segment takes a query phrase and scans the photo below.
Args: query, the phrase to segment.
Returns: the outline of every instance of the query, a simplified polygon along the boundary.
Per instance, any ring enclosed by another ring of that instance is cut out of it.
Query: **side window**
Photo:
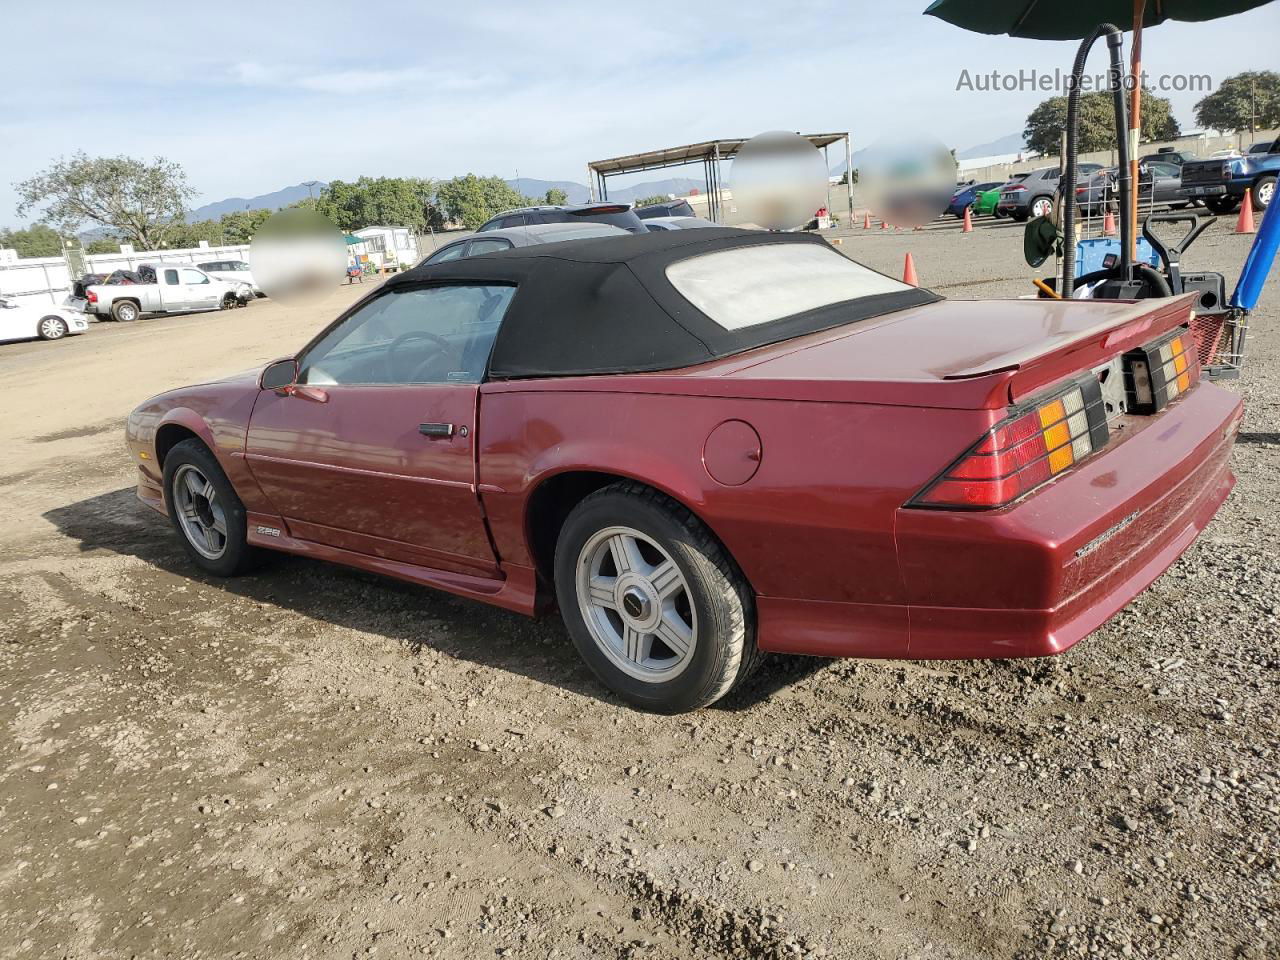
[[[580,222],[581,218],[576,218],[563,211],[552,210],[538,211],[538,222],[545,223]]]
[[[179,278],[178,271],[174,269],[167,269],[163,272],[165,283],[168,285],[177,285],[179,282]]]
[[[465,243],[457,243],[439,250],[426,260],[426,264],[433,264],[450,261],[461,257],[465,247]]]
[[[522,213],[503,218],[500,224],[501,228],[506,228],[523,226],[529,221],[525,214]]]
[[[512,248],[511,242],[502,238],[490,238],[470,241],[466,256],[474,256],[506,250]]]
[[[181,279],[184,284],[196,285],[209,283],[210,281],[208,277],[200,271],[191,269],[181,269]]]
[[[451,285],[434,287],[396,288],[375,298],[322,337],[302,357],[300,382],[314,384],[382,384],[479,383],[483,379],[492,343],[516,287],[499,285]]]

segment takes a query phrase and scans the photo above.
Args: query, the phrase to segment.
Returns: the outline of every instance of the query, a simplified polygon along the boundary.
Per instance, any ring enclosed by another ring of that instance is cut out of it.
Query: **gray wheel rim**
[[[611,526],[597,532],[584,544],[577,562],[577,595],[580,612],[595,644],[610,661],[627,675],[644,682],[655,683],[670,681],[684,671],[692,660],[697,644],[697,619],[690,590],[683,573],[665,549],[643,533],[625,526]]]
[[[130,304],[124,304],[119,308],[118,312],[120,319],[127,321],[131,321],[135,319],[137,314],[135,308]]]
[[[41,335],[47,339],[59,339],[65,334],[65,328],[62,322],[56,318],[49,317],[42,320],[40,326]]]
[[[1034,203],[1032,209],[1033,216],[1048,216],[1052,209],[1052,203],[1048,199],[1042,198]]]
[[[227,528],[225,511],[216,496],[216,490],[204,474],[195,466],[185,463],[175,472],[172,484],[175,512],[184,535],[195,550],[202,556],[211,560],[217,560],[225,553],[227,542]]]
[[[1268,207],[1274,195],[1275,185],[1275,181],[1269,181],[1259,186],[1256,194],[1259,204],[1264,207]]]

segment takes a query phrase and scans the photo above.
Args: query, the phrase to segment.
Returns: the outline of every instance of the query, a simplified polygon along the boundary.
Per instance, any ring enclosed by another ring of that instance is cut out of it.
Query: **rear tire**
[[[170,519],[189,558],[201,569],[220,577],[234,576],[251,568],[258,554],[247,542],[247,525],[245,509],[217,460],[201,441],[193,438],[178,443],[166,455],[163,467],[165,499]]]
[[[1008,216],[1007,212],[1003,211],[997,208],[993,211],[996,219],[1003,219]]]
[[[55,316],[48,316],[41,319],[38,325],[38,335],[41,339],[51,341],[61,339],[66,336],[69,331],[67,324],[62,318]]]
[[[228,293],[223,296],[220,308],[224,310],[234,309],[240,305],[238,297],[233,293]]]
[[[140,309],[138,305],[132,301],[126,300],[116,302],[111,306],[111,314],[113,319],[119,322],[132,322],[138,319],[140,313]]]
[[[1028,211],[1030,216],[1039,217],[1051,215],[1053,210],[1053,202],[1051,198],[1046,196],[1040,196],[1033,199],[1028,206]]]
[[[1275,175],[1266,175],[1255,181],[1251,195],[1252,205],[1255,212],[1265,211],[1274,197],[1276,179]]]
[[[722,546],[692,513],[656,491],[633,482],[612,484],[586,497],[569,515],[559,534],[554,561],[555,585],[562,617],[579,653],[602,682],[631,705],[655,713],[677,713],[701,708],[719,699],[754,670],[762,657],[755,641],[755,617],[752,591]]]

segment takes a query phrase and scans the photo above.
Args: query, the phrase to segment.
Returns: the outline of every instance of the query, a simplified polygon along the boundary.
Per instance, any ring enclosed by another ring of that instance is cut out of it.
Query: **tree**
[[[1112,94],[1106,90],[1082,93],[1080,100],[1078,150],[1082,153],[1116,149],[1115,120]],[[1046,155],[1057,155],[1061,149],[1062,134],[1066,127],[1067,97],[1054,97],[1040,103],[1027,118],[1023,135],[1027,148]],[[1172,114],[1170,101],[1143,90],[1141,138],[1148,141],[1172,139],[1178,135],[1179,127]]]
[[[544,202],[549,205],[564,205],[568,203],[568,195],[563,189],[554,187],[547,190],[544,197]]]
[[[1203,127],[1226,131],[1254,130],[1280,126],[1280,73],[1272,71],[1248,71],[1227,78],[1219,85],[1218,89],[1199,101],[1195,107],[1196,122]]]
[[[120,248],[120,242],[119,238],[112,236],[102,236],[94,239],[84,245],[84,253],[89,254],[103,254],[118,253]]]
[[[0,249],[15,249],[19,256],[24,258],[60,256],[63,251],[61,238],[56,230],[45,224],[37,223],[26,229],[0,229]]]
[[[634,201],[636,207],[642,207],[669,202],[670,198],[666,195],[651,195]]]
[[[252,242],[253,238],[263,223],[273,215],[275,211],[268,208],[261,208],[253,210],[232,211],[223,215],[220,220],[221,234],[221,244],[247,244]]]
[[[314,208],[335,223],[344,233],[374,225],[403,226],[421,232],[432,222],[431,209],[435,187],[430,180],[419,178],[362,177],[353,183],[336,180],[324,186]]]
[[[527,205],[527,199],[498,176],[478,177],[472,173],[439,184],[436,191],[436,202],[447,219],[461,223],[470,229],[476,229],[492,216],[506,209]]]
[[[19,199],[18,216],[40,208],[40,218],[65,235],[75,234],[86,221],[111,228],[139,249],[154,249],[174,227],[183,222],[186,201],[196,194],[187,184],[185,173],[180,165],[161,158],[149,162],[125,156],[109,157],[90,157],[81,150],[69,159],[60,158],[36,176],[15,185]]]
[[[172,224],[161,245],[168,248],[179,249],[198,247],[202,240],[212,246],[220,245],[224,242],[221,222],[216,220],[208,219],[191,223],[183,222]]]

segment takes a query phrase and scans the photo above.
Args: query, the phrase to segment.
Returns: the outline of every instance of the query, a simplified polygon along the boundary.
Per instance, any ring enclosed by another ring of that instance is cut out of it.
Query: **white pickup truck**
[[[190,265],[161,263],[139,266],[137,273],[142,282],[91,284],[84,288],[82,297],[68,299],[68,306],[104,318],[109,317],[118,321],[132,321],[144,314],[189,312],[225,309],[245,305],[255,297],[249,283],[217,279]]]

